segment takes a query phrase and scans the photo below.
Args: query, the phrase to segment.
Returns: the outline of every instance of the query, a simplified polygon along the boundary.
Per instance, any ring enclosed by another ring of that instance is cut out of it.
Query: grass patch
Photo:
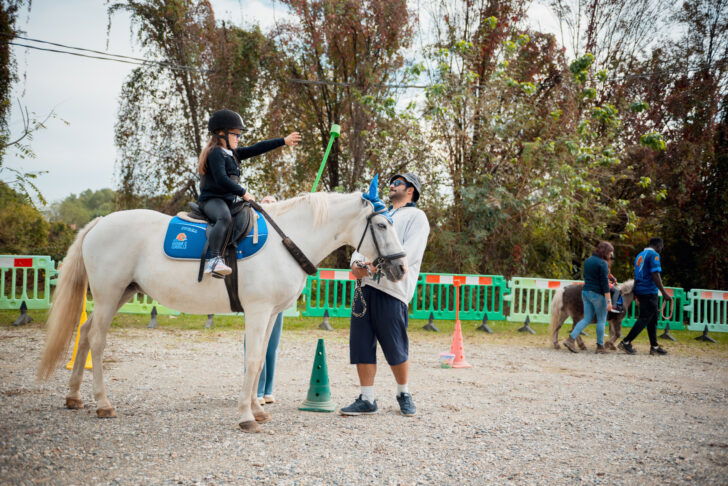
[[[462,321],[462,326],[466,348],[484,343],[530,347],[550,347],[550,337],[548,333],[548,325],[532,323],[531,327],[536,331],[536,335],[516,332],[523,323],[502,321],[489,321],[494,334],[487,334],[475,329],[480,325],[480,321]],[[208,331],[204,327],[207,320],[207,316],[182,314],[178,316],[159,315],[157,318],[159,329],[174,331],[196,330],[210,332],[241,331],[244,327],[244,316],[232,315],[214,315],[214,327]],[[728,333],[709,333],[718,343],[707,343],[694,340],[703,333],[685,330],[670,332],[677,339],[675,343],[661,339],[660,342],[671,352],[682,355],[721,355],[728,356]],[[415,339],[441,343],[444,350],[448,348],[455,322],[447,320],[435,321],[436,326],[440,329],[439,333],[429,332],[422,329],[427,320],[409,320],[410,335]],[[284,317],[284,330],[308,338],[314,335],[318,337],[328,335],[325,331],[320,330],[321,317],[300,317]],[[118,329],[145,329],[150,321],[149,315],[117,314],[112,321],[112,327]],[[348,339],[349,318],[329,318],[334,331],[328,334],[337,339]],[[19,315],[17,311],[0,311],[0,327],[9,328],[11,324]],[[41,327],[47,317],[48,311],[28,311],[33,320],[29,327]],[[643,331],[635,342],[638,349],[646,350],[648,346],[647,332]],[[583,338],[591,348],[595,340],[595,326],[591,325],[587,329],[589,336]],[[568,322],[562,328],[559,336],[562,341],[571,327]],[[629,328],[623,328],[622,332],[623,336],[629,332]],[[663,332],[658,329],[658,335]]]

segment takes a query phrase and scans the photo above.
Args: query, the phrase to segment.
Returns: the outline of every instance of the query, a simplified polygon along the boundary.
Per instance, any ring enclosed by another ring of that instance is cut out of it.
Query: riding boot
[[[595,352],[595,354],[607,354],[607,350],[606,350],[604,345],[597,344]]]

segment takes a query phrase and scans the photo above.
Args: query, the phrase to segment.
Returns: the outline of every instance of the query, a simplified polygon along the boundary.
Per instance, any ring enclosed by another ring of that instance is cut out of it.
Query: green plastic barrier
[[[514,277],[508,283],[510,294],[506,296],[506,300],[510,302],[510,312],[506,320],[514,322],[524,322],[527,316],[532,323],[549,323],[551,301],[556,290],[560,288],[580,281],[521,277]]]
[[[671,330],[681,330],[685,329],[683,324],[685,315],[685,307],[687,303],[687,294],[683,288],[665,287],[669,294],[673,296],[675,306],[672,317],[668,320],[663,319],[659,311],[662,305],[663,300],[662,295],[659,296],[658,305],[658,329],[664,329],[668,323]],[[633,302],[628,310],[626,315],[622,322],[622,327],[632,327],[638,318],[637,303]],[[666,305],[665,312],[669,312],[669,307]]]
[[[506,280],[501,276],[457,275],[446,274],[420,274],[414,296],[410,304],[410,317],[416,319],[427,319],[432,312],[437,319],[455,319],[453,281],[460,283],[460,320],[481,320],[486,311],[490,320],[505,320],[503,301],[508,291]],[[350,317],[354,291],[356,286],[356,280],[349,270],[319,269],[316,276],[309,276],[303,292],[305,308],[301,315],[308,317],[322,317],[327,310],[330,317]]]
[[[131,301],[125,304],[119,309],[118,313],[137,314],[150,314],[153,307],[156,307],[158,315],[180,315],[180,312],[163,306],[145,294],[137,293],[131,300]],[[94,307],[94,302],[89,298],[87,301],[87,312],[92,312]]]
[[[309,276],[302,294],[305,301],[305,308],[301,314],[306,317],[322,317],[327,309],[330,317],[350,317],[354,291],[356,286],[356,280],[348,270],[326,269],[319,269],[315,276]]]
[[[55,278],[57,274],[55,263],[50,256],[22,255],[0,255],[0,309],[7,310],[17,310],[24,301],[27,308],[37,310],[50,308],[51,292],[51,280]]]
[[[728,332],[728,291],[724,291],[700,289],[693,289],[688,292],[689,303],[685,307],[685,311],[690,314],[688,329],[694,331],[704,331],[706,326],[710,332]]]
[[[481,320],[487,312],[488,320],[505,320],[504,300],[509,291],[505,278],[501,276],[489,275],[463,275],[424,273],[419,276],[415,294],[411,303],[411,317],[417,319],[428,319],[431,314],[437,319],[455,319],[455,285],[459,285],[459,319],[464,320]]]

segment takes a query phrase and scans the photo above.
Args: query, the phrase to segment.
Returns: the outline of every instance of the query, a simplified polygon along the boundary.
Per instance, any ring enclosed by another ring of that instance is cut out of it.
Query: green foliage
[[[16,254],[49,255],[58,262],[62,259],[75,236],[75,230],[63,222],[55,222],[49,223],[41,212],[33,206],[28,196],[14,190],[5,183],[0,182],[0,254]]]
[[[649,105],[647,102],[641,101],[639,102],[635,102],[631,103],[629,107],[630,111],[634,112],[635,113],[639,113],[649,109]]]
[[[594,57],[591,53],[587,53],[571,62],[569,69],[572,74],[577,82],[581,84],[585,83],[589,74],[589,70],[594,62]]]
[[[72,194],[63,200],[55,203],[50,207],[49,214],[49,220],[57,222],[61,222],[79,229],[96,217],[106,215],[116,210],[116,202],[117,194],[111,189],[103,189],[95,191],[88,189],[78,195]]]
[[[659,133],[654,132],[650,132],[645,134],[640,137],[640,144],[651,149],[656,151],[660,151],[665,150],[666,146],[663,136]]]

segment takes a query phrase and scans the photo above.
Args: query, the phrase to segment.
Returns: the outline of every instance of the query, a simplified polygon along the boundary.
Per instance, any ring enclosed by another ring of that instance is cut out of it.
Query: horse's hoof
[[[115,410],[113,407],[109,407],[111,408],[101,408],[97,409],[96,413],[98,418],[113,418],[117,417]]]
[[[614,343],[608,342],[606,344],[605,342],[605,347],[607,350],[611,350],[616,351],[617,349]]]
[[[239,425],[242,430],[247,433],[260,433],[262,429],[258,423],[259,422],[253,421],[248,421],[240,422]]]
[[[66,408],[74,410],[83,409],[83,401],[79,399],[75,398],[66,398]]]
[[[270,421],[272,417],[270,413],[266,412],[260,412],[255,414],[254,415],[255,421],[258,423],[264,423]]]
[[[561,347],[559,343],[558,342],[554,342],[556,343],[553,343],[553,348],[557,350],[561,349]]]
[[[582,343],[579,343],[579,346],[580,350],[584,351],[588,349],[586,345]]]

